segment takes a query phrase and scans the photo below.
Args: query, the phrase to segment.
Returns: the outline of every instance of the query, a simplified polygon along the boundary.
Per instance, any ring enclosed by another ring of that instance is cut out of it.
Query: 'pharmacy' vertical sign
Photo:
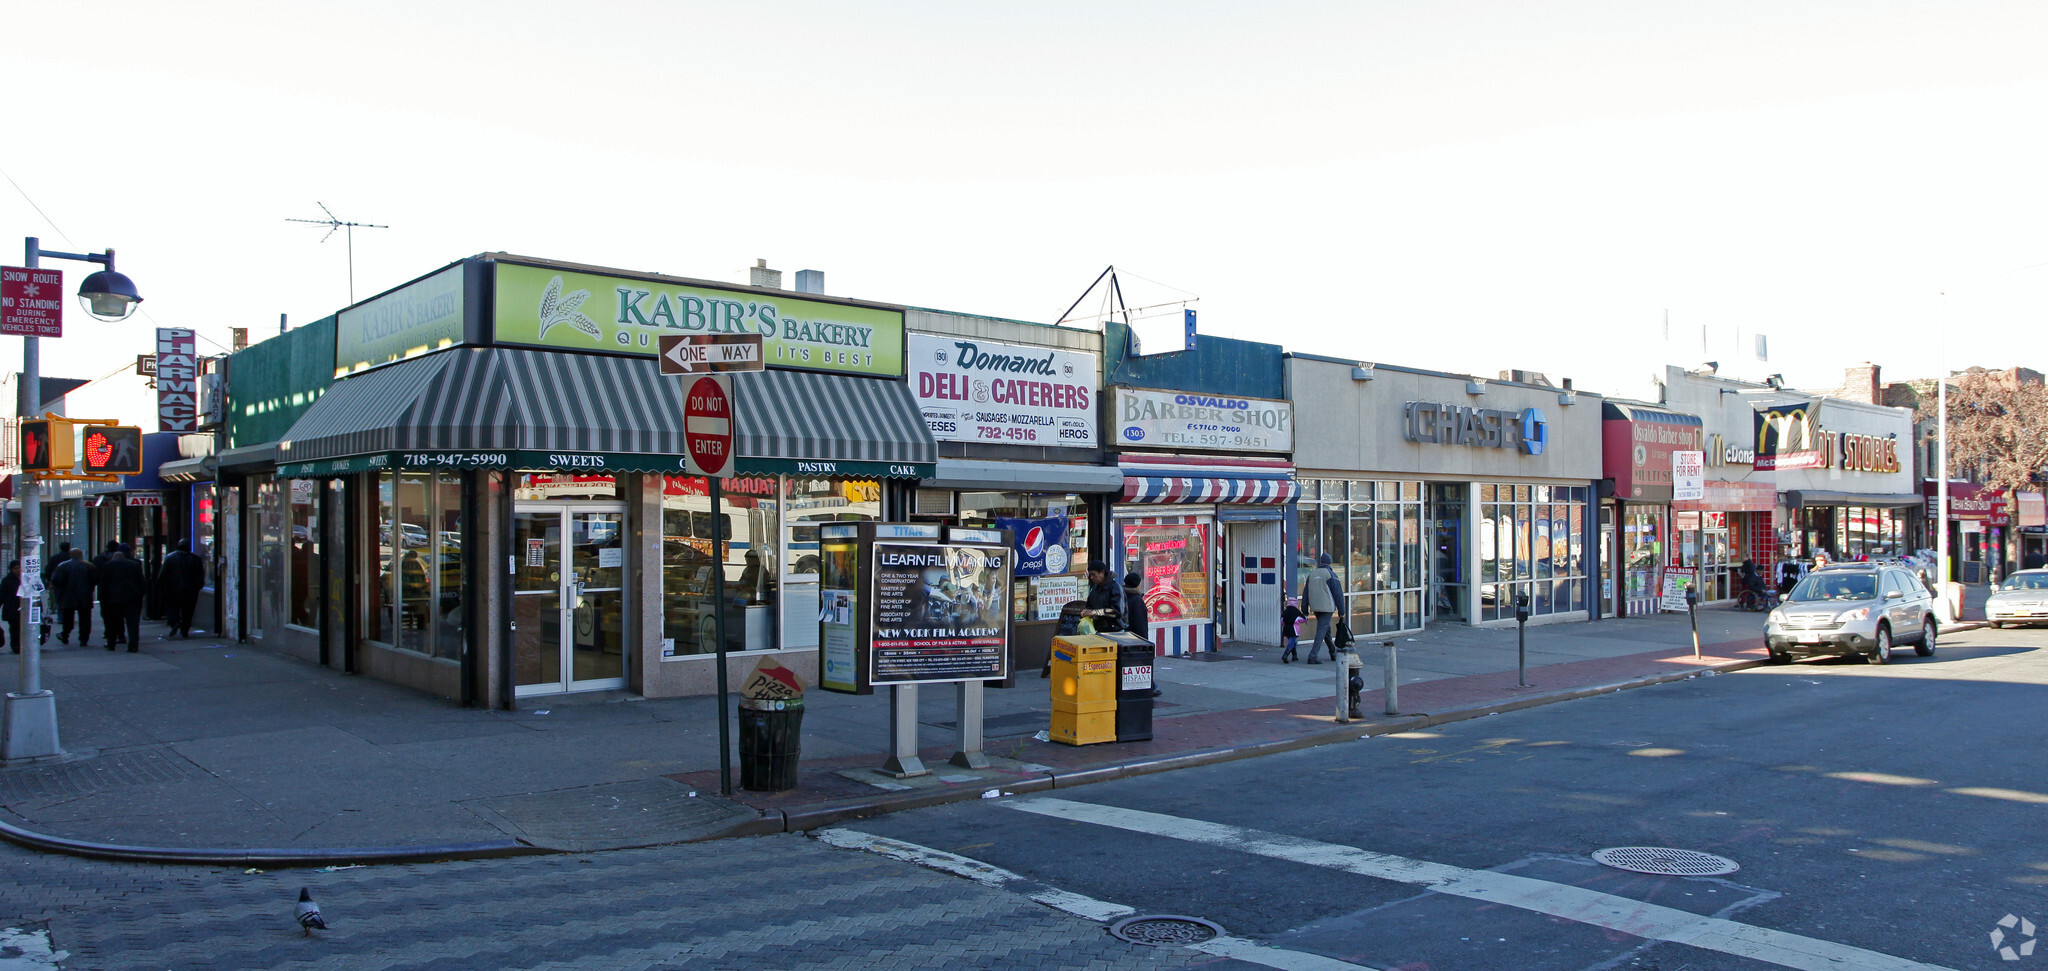
[[[193,329],[157,328],[157,369],[156,380],[159,399],[159,432],[191,433],[197,431],[197,378],[196,333]]]

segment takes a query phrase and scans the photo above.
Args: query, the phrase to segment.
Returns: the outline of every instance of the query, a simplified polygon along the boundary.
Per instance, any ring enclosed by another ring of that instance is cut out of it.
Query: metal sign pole
[[[731,757],[731,742],[728,655],[725,614],[723,535],[726,521],[723,514],[721,479],[717,476],[706,476],[714,526],[712,530],[713,625],[716,642],[716,682],[718,705],[720,792],[725,796],[733,795]]]

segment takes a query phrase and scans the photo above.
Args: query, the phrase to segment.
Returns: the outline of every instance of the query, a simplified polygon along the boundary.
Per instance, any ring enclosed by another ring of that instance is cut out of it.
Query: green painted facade
[[[313,404],[334,380],[337,318],[330,316],[231,354],[228,363],[229,411],[227,426],[229,448],[269,443],[281,439],[299,417]]]

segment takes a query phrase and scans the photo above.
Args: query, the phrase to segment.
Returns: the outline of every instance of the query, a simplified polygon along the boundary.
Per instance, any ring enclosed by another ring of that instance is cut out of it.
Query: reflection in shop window
[[[774,477],[748,476],[728,478],[721,483],[721,509],[713,511],[706,478],[673,476],[662,479],[663,657],[713,653],[717,650],[714,578],[722,573],[727,651],[762,650],[775,648],[781,572],[776,544],[780,527],[777,481]],[[722,559],[714,560],[714,546],[721,546]]]
[[[1032,528],[1041,531],[1038,554],[1019,559],[1010,596],[1013,621],[1057,620],[1065,603],[1085,597],[1085,574],[1089,545],[1087,503],[1077,494],[990,492],[960,492],[958,499],[960,524],[972,528],[1011,528],[1016,545],[1022,547]]]

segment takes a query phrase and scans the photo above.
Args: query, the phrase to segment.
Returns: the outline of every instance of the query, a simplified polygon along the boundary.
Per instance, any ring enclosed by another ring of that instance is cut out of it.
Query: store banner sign
[[[766,366],[885,376],[902,375],[904,362],[904,316],[901,311],[780,296],[625,278],[500,262],[495,264],[494,343],[657,357],[662,335],[760,335]]]
[[[1003,679],[1007,674],[1011,550],[1007,547],[976,544],[901,544],[873,543],[874,594],[870,683],[877,685]]]
[[[1699,500],[1704,498],[1705,481],[1704,452],[1696,450],[1679,450],[1671,452],[1673,491],[1672,498],[1676,501]]]
[[[1228,451],[1289,452],[1293,450],[1293,415],[1290,401],[1128,388],[1116,388],[1113,411],[1118,445],[1129,447],[1154,448],[1193,448]]]
[[[182,328],[157,328],[156,333],[156,381],[159,399],[159,432],[191,433],[197,431],[198,395],[198,363],[196,349],[196,331]]]
[[[1760,472],[1782,469],[1825,468],[1830,464],[1827,437],[1819,425],[1819,402],[1773,406],[1756,409],[1754,425],[1756,443],[1753,467]]]
[[[1664,503],[1672,498],[1675,457],[1681,451],[1699,452],[1702,434],[1700,425],[1673,421],[1609,418],[1603,420],[1603,471],[1615,481],[1616,495],[1625,499]]]
[[[1019,518],[994,518],[995,528],[1012,530],[1015,557],[1014,576],[1021,578],[1067,573],[1072,560],[1068,537],[1068,522],[1064,516],[1039,519]]]
[[[1097,445],[1095,406],[1098,360],[1096,354],[959,337],[913,333],[906,338],[908,381],[932,437],[941,441],[1013,443],[1046,446],[1093,447]]]
[[[464,339],[464,265],[458,264],[337,314],[335,377],[461,343]]]

